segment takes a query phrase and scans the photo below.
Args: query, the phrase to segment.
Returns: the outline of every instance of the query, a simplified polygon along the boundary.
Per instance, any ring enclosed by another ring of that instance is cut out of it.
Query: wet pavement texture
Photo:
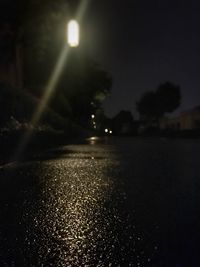
[[[35,156],[26,161],[0,169],[0,266],[42,266],[129,266],[144,267],[148,266],[163,267],[195,267],[200,266],[199,252],[200,230],[200,141],[185,140],[147,139],[121,138],[123,139],[112,138],[101,140],[91,140],[84,144],[61,147]]]

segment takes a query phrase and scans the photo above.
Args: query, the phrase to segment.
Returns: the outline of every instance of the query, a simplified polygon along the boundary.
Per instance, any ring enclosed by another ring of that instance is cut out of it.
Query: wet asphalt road
[[[195,267],[200,266],[199,252],[200,230],[200,141],[185,140],[119,139],[113,139],[101,141],[89,141],[85,144],[65,146],[33,157],[25,162],[8,166],[0,169],[0,266],[42,266],[129,266],[144,267],[148,266],[165,267]]]

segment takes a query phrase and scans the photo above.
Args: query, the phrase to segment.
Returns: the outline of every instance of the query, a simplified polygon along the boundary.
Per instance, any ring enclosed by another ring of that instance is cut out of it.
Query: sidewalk
[[[86,141],[86,136],[78,136],[70,137],[63,133],[48,133],[42,132],[44,133],[35,133],[25,149],[21,158],[22,161],[32,158],[39,153],[45,152],[46,151],[50,149],[56,148],[60,146],[64,146],[70,144],[76,144],[85,143]],[[15,161],[14,156],[18,148],[23,136],[23,134],[15,133],[14,132],[8,136],[0,137],[0,167],[13,162]]]

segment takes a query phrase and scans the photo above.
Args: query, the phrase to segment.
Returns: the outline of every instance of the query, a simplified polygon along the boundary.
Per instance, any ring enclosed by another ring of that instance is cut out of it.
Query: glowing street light
[[[72,47],[77,47],[79,44],[79,26],[77,21],[76,20],[72,20],[70,21],[69,21],[67,29],[67,36],[68,44]]]

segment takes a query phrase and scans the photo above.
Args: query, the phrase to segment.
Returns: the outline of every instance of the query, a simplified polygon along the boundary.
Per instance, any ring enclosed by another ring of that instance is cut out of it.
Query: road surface
[[[148,266],[163,267],[195,267],[200,266],[199,251],[200,231],[200,141],[187,140],[147,139],[128,138],[124,139],[111,138],[102,140],[90,140],[84,144],[69,145],[36,155],[28,160],[17,164],[11,164],[0,169],[0,267],[25,266],[68,266],[129,266],[144,267]]]

